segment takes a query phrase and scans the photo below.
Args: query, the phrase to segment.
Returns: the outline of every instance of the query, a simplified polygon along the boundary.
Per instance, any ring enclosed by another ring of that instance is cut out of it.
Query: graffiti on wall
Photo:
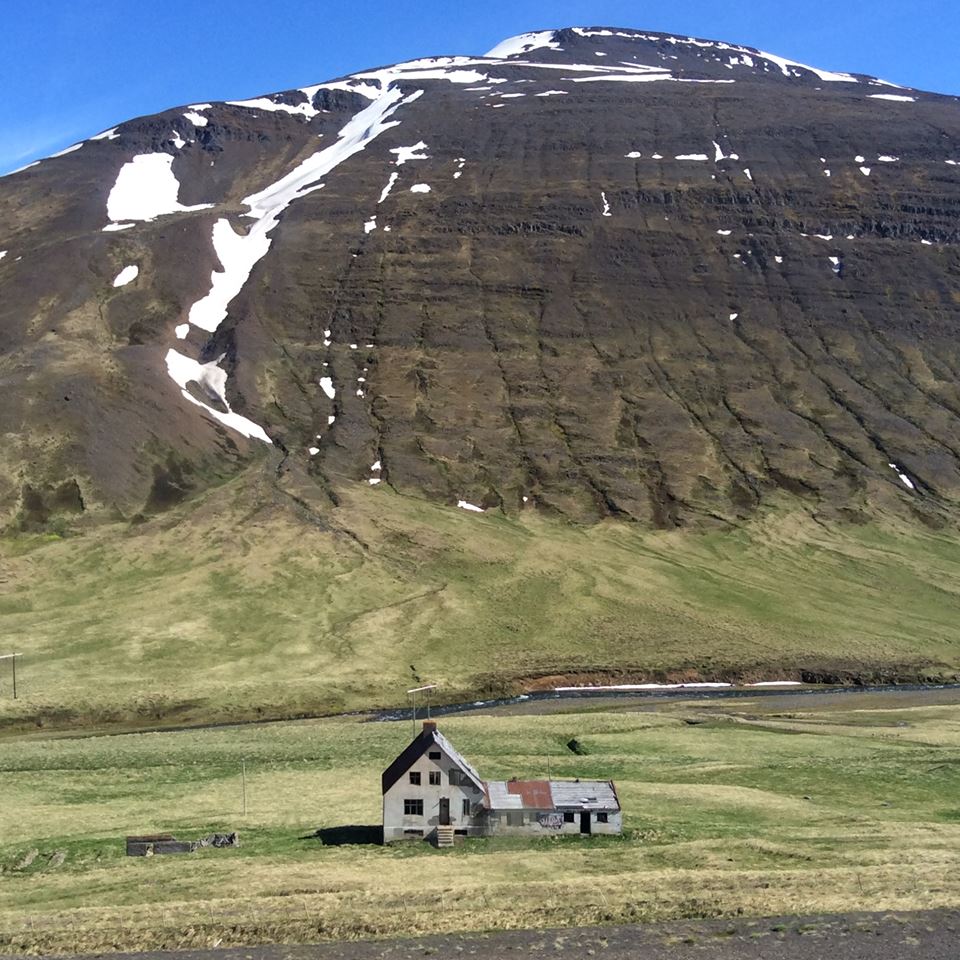
[[[537,815],[538,822],[543,829],[561,829],[563,825],[563,817],[562,813],[551,812],[553,813],[542,813]]]

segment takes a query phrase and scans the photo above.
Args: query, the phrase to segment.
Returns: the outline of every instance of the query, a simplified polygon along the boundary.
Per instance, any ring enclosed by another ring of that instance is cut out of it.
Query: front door
[[[591,815],[589,811],[584,812],[581,812],[580,819],[580,834],[591,834]]]
[[[450,825],[450,802],[449,798],[440,798],[439,821],[440,825]]]

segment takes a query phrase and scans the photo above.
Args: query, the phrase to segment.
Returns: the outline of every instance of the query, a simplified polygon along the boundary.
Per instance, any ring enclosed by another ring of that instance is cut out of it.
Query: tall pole
[[[22,656],[19,653],[0,655],[0,660],[11,660],[12,682],[12,689],[13,699],[17,699],[16,659]]]
[[[429,684],[410,689],[406,692],[411,696],[412,704],[412,728],[414,739],[417,735],[417,717],[416,694],[425,690],[427,699],[427,717],[429,720],[430,714],[430,708],[429,691],[436,689],[437,684]]]
[[[241,772],[242,776],[242,809],[243,815],[245,818],[247,811],[246,791],[245,770],[245,758],[242,762]]]

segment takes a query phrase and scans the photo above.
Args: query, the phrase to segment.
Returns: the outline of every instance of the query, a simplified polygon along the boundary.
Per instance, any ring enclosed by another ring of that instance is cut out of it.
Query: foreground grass
[[[960,904],[960,708],[945,707],[763,716],[761,703],[710,707],[675,705],[660,712],[450,718],[442,728],[486,775],[615,777],[626,814],[623,838],[472,841],[447,852],[416,844],[387,849],[368,845],[324,846],[314,835],[317,830],[379,822],[379,772],[410,737],[408,724],[370,724],[345,720],[309,721],[238,728],[78,739],[23,738],[0,745],[0,807],[5,813],[0,851],[0,947],[9,952],[55,952],[229,944],[713,916],[930,908]],[[217,829],[240,829],[242,848],[169,858],[126,859],[121,841],[125,833],[168,830],[189,838]],[[247,762],[248,814],[241,816],[240,761]],[[575,757],[564,744],[574,735],[589,752]]]
[[[0,611],[9,643],[22,652],[19,702],[12,703],[5,666],[0,664],[0,725],[158,724],[323,713],[401,703],[416,676],[439,683],[448,699],[513,691],[548,673],[701,678],[796,676],[801,669],[880,677],[955,673],[960,667],[956,625],[960,616],[960,542],[950,535],[903,527],[823,527],[806,518],[773,512],[732,533],[656,532],[616,523],[583,528],[530,513],[517,518],[475,514],[365,486],[343,493],[341,505],[312,517],[264,494],[271,486],[247,475],[138,526],[97,526],[68,539],[30,538],[0,540]]]

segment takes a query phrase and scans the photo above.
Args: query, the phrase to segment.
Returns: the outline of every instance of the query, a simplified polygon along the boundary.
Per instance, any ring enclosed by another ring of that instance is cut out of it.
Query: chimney
[[[423,733],[429,733],[437,731],[437,722],[430,720],[424,720],[423,723]]]

